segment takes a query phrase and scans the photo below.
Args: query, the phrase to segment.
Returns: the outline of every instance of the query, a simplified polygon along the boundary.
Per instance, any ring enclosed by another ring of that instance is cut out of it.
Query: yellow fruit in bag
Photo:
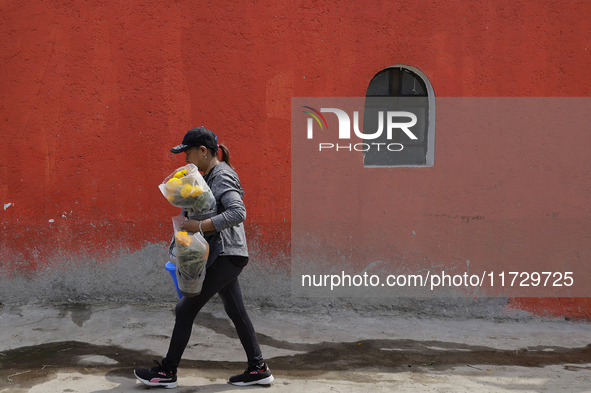
[[[190,184],[186,184],[182,186],[180,190],[180,193],[183,198],[186,198],[190,196],[193,188]]]
[[[183,177],[187,175],[187,171],[188,170],[184,169],[183,170],[176,172],[173,177],[174,178],[178,179]]]
[[[194,187],[193,187],[191,192],[190,195],[192,197],[196,197],[202,194],[204,191],[203,187],[202,187],[198,185]]]
[[[175,192],[182,184],[182,183],[179,179],[173,178],[166,183],[165,187],[168,192],[171,193]]]

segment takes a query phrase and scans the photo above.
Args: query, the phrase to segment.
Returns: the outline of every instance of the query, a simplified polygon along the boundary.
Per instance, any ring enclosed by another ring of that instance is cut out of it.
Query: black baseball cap
[[[216,135],[210,130],[202,126],[203,127],[194,128],[188,131],[183,138],[182,143],[169,150],[173,153],[177,154],[185,151],[193,147],[205,146],[207,148],[215,152],[218,150],[218,139]]]

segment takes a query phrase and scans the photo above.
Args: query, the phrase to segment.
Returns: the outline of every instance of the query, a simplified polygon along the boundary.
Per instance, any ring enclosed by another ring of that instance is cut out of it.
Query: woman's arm
[[[181,221],[180,228],[185,231],[195,233],[200,231],[200,221],[201,223],[201,231],[206,232],[217,230],[216,229],[211,219],[207,219],[202,221],[192,219],[188,219],[184,221]]]
[[[222,177],[216,187],[219,190],[223,190],[219,197],[219,201],[225,210],[212,218],[201,221],[201,230],[204,232],[215,231],[219,231],[239,224],[246,220],[246,210],[242,199],[242,195],[238,180],[235,178],[222,173]],[[190,232],[199,232],[200,220],[189,219],[181,223],[181,228]]]

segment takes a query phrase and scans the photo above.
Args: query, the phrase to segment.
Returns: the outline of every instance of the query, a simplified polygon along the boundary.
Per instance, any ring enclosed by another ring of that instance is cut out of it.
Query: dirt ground
[[[304,310],[249,309],[265,357],[276,379],[270,386],[236,387],[226,383],[228,377],[243,371],[246,365],[244,353],[232,325],[218,303],[206,306],[196,320],[192,337],[179,370],[179,392],[265,391],[292,392],[473,392],[557,392],[591,392],[591,325],[585,322],[529,318],[484,320],[432,319],[328,309],[324,312],[309,313]],[[166,352],[174,321],[174,304],[27,304],[4,307],[0,312],[0,392],[129,392],[162,389],[145,387],[137,382],[133,374],[134,367],[152,367],[152,359],[160,360]]]

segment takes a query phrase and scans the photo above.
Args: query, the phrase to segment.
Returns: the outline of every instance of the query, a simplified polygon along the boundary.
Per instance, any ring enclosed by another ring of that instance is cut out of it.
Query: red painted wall
[[[589,96],[591,85],[588,69],[591,63],[591,4],[587,2],[455,1],[418,2],[389,2],[350,1],[340,2],[287,1],[265,2],[168,2],[44,1],[18,3],[0,0],[0,125],[0,198],[6,209],[0,210],[1,238],[0,264],[8,272],[34,271],[66,252],[97,256],[136,250],[149,243],[169,240],[169,217],[177,212],[160,195],[156,185],[184,159],[167,152],[190,127],[204,125],[218,133],[234,154],[233,160],[246,191],[249,233],[254,242],[271,255],[285,249],[290,237],[290,98],[296,96],[363,96],[371,77],[383,68],[396,63],[416,66],[429,77],[437,96],[514,97],[552,97]],[[541,307],[548,312],[567,310],[559,298],[552,306]],[[591,317],[591,310],[586,302],[581,315]],[[589,190],[589,177],[580,179],[583,188]]]

